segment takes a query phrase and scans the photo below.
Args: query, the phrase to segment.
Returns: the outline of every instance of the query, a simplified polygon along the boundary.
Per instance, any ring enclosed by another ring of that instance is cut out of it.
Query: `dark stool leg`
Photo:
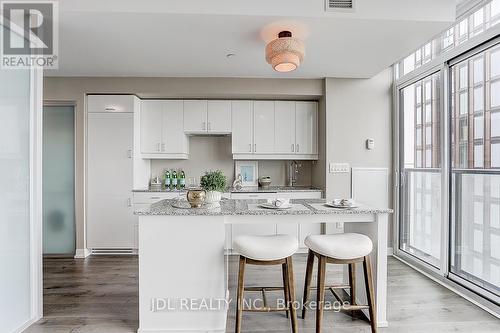
[[[364,271],[364,275],[368,304],[370,308],[369,310],[370,318],[370,322],[372,333],[376,333],[377,331],[376,312],[376,308],[374,300],[374,295],[372,277],[371,265],[370,256],[365,256],[363,263]]]
[[[240,256],[239,264],[238,283],[237,295],[236,316],[236,324],[235,331],[236,333],[240,333],[241,331],[241,325],[243,309],[244,289],[244,274],[245,270],[246,258],[242,256]]]
[[[323,316],[324,299],[325,293],[325,285],[326,263],[326,257],[320,255],[318,262],[318,270],[317,293],[317,299],[316,322],[316,333],[321,333],[321,327]]]
[[[292,257],[288,257],[286,260],[287,271],[288,279],[289,301],[290,313],[291,320],[292,330],[293,333],[297,333],[298,332],[297,323],[296,312],[294,304],[295,300],[295,288],[293,268]]]
[[[355,263],[352,263],[348,265],[349,269],[349,275],[350,295],[350,301],[351,305],[356,305],[356,294],[355,290],[356,282],[356,276]],[[351,311],[351,316],[354,317],[354,311]]]
[[[284,264],[282,264],[282,271],[283,283],[284,297],[285,303],[288,308],[289,304],[289,287],[288,278],[287,267],[286,263]],[[289,318],[289,310],[287,310],[286,313],[286,317]]]
[[[310,287],[314,262],[314,253],[310,250],[309,249],[308,253],[305,279],[303,295],[302,314],[302,319],[305,319],[306,311],[306,304],[308,300],[309,297]]]

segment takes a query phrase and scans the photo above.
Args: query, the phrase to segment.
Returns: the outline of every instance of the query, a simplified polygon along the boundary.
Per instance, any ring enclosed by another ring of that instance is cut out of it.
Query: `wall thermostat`
[[[369,150],[373,150],[375,146],[375,144],[374,139],[367,139],[366,142],[366,149]]]

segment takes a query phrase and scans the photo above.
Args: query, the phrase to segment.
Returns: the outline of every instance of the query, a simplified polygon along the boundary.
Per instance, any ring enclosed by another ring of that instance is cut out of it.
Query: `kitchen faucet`
[[[288,186],[294,186],[297,180],[297,176],[299,172],[299,169],[300,165],[294,160],[293,162],[292,160],[288,166]]]

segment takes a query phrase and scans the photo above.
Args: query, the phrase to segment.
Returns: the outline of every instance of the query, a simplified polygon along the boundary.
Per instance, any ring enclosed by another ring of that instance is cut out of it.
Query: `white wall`
[[[349,163],[351,167],[368,167],[387,168],[390,172],[392,168],[392,89],[391,70],[387,69],[370,79],[346,79],[326,78],[325,83],[326,133],[326,158],[327,164],[331,162]],[[337,197],[350,197],[351,175],[347,173],[337,174],[329,174],[326,167],[326,196],[330,199]],[[369,150],[365,149],[365,142],[366,138],[373,138],[375,142],[375,150]],[[391,194],[392,184],[389,184],[389,193],[388,202],[392,205],[392,198]],[[392,238],[391,231],[389,235],[390,245]]]

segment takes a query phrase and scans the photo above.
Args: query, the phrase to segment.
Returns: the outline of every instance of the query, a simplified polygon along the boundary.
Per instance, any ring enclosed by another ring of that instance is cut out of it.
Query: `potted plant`
[[[213,171],[205,172],[205,175],[201,177],[201,187],[206,191],[205,202],[209,207],[219,207],[222,193],[226,188],[227,179],[221,170],[217,170]]]

